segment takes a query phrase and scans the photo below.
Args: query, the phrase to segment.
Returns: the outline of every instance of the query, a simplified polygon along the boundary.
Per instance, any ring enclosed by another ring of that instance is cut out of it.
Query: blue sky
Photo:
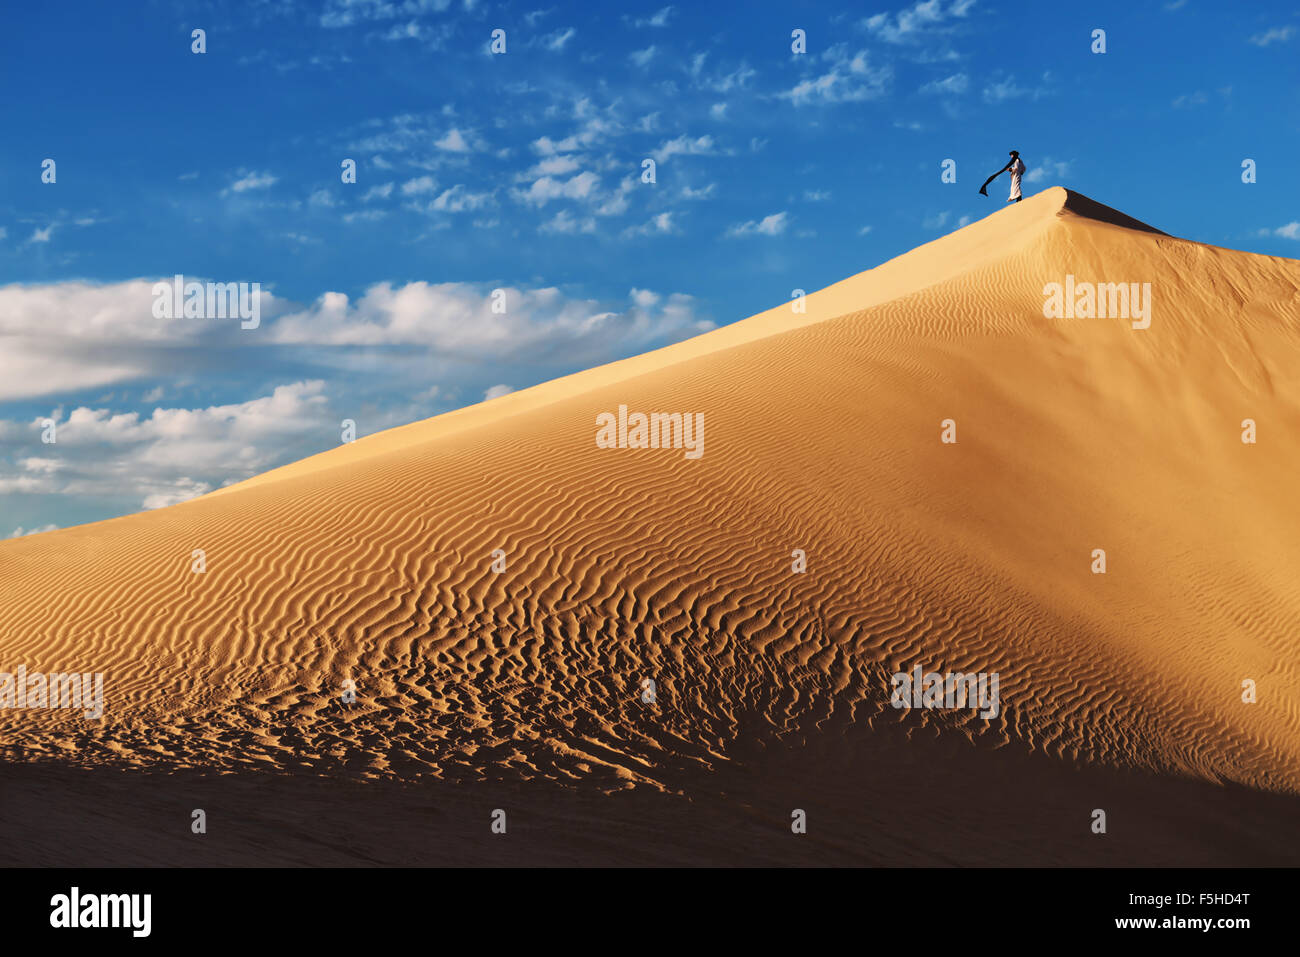
[[[0,537],[159,507],[337,445],[344,417],[363,435],[655,347],[737,320],[880,263],[1001,206],[1005,179],[979,197],[977,186],[1018,148],[1028,166],[1028,192],[1064,184],[1181,237],[1252,251],[1300,258],[1300,7],[1290,3],[1092,3],[1084,13],[1053,5],[960,0],[878,4],[769,3],[609,5],[448,0],[107,4],[9,5],[0,34],[6,89],[0,199]],[[255,331],[217,320],[157,320],[150,312],[152,282],[178,274],[207,281],[262,283],[263,322]],[[507,316],[490,313],[491,290],[506,289]],[[1256,160],[1258,183],[1241,183],[1242,159]],[[342,160],[356,160],[357,183],[340,182]],[[940,182],[944,159],[957,161],[957,184]],[[506,53],[489,53],[492,30],[505,30]],[[58,423],[56,443],[41,443],[44,418]],[[193,29],[206,30],[206,53],[191,53]],[[1092,30],[1106,30],[1106,53],[1092,53]],[[793,29],[806,31],[806,53],[791,51]],[[655,159],[656,183],[641,182],[644,159]],[[41,182],[44,159],[56,161],[56,182]]]

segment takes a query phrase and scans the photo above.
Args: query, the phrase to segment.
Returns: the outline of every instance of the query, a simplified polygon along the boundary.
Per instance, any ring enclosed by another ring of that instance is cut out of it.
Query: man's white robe
[[[1026,168],[1018,156],[1010,169],[1011,179],[1009,201],[1021,198],[1021,177]]]

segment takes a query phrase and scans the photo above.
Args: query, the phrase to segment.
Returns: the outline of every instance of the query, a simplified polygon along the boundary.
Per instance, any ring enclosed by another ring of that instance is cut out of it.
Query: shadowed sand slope
[[[692,340],[352,443],[179,506],[0,544],[0,670],[104,672],[106,715],[94,722],[71,710],[0,710],[4,828],[28,833],[35,862],[429,863],[433,862],[1300,863],[1300,558],[1295,483],[1300,461],[1300,263],[1181,241],[1069,190],[1054,188],[808,297],[804,314],[785,305]],[[890,707],[890,674],[915,668],[999,674],[1000,713]],[[629,410],[703,415],[703,451],[597,448],[597,415]],[[1150,283],[1150,328],[1123,318],[1043,318],[1044,284]],[[41,842],[42,829],[117,834],[96,859]],[[207,802],[225,809],[225,824],[194,845],[188,811]],[[494,806],[519,823],[501,838],[487,831]],[[808,834],[790,834],[791,809],[808,810]],[[1108,812],[1106,835],[1088,830],[1095,808]],[[356,704],[339,702],[345,681],[356,682]],[[1242,442],[1244,419],[1256,423],[1258,442]],[[1094,550],[1105,549],[1106,574],[1093,574]],[[645,678],[656,682],[657,701],[641,702]],[[939,441],[946,419],[955,421],[956,443]],[[193,550],[205,552],[206,572],[191,572]],[[1241,701],[1249,678],[1259,702]]]

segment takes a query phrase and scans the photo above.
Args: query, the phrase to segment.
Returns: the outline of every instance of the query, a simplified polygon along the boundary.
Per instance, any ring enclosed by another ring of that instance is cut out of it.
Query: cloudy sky
[[[9,4],[0,16],[0,57],[6,76],[0,200],[0,537],[164,506],[338,444],[345,417],[364,435],[687,337],[851,275],[993,211],[1006,196],[1002,185],[979,197],[977,187],[1017,147],[1027,162],[1029,191],[1065,184],[1182,237],[1259,252],[1300,257],[1300,10],[1290,3],[1099,2],[1076,14],[1053,4],[955,0],[891,3],[502,4],[479,0],[357,0],[110,4]],[[261,324],[154,316],[153,283],[180,273],[191,279],[261,284]],[[1257,162],[1258,183],[1240,182],[1245,158]],[[192,30],[205,30],[206,53],[192,53]],[[957,162],[957,184],[940,181],[947,159]],[[490,52],[493,30],[505,30],[505,53]],[[1094,29],[1105,29],[1106,53],[1092,53]],[[56,443],[42,442],[44,420],[55,422]],[[805,31],[806,52],[794,52],[792,31]],[[357,182],[341,181],[350,158]]]

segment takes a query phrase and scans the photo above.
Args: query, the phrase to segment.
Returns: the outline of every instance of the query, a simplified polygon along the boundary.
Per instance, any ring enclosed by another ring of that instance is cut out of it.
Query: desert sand
[[[71,709],[0,709],[0,860],[7,864],[1300,864],[1300,263],[1180,240],[1058,186],[824,290],[688,341],[350,443],[182,505],[0,543],[0,670],[104,672],[105,716],[96,722]],[[891,707],[891,674],[914,668],[999,674],[1000,713]],[[1070,275],[1082,281],[1152,283],[1150,328],[1111,318],[1043,318],[1044,285]],[[596,416],[620,409],[703,414],[704,451],[597,448]],[[208,834],[190,833],[191,809],[207,810]],[[807,834],[791,833],[792,810],[807,812]],[[507,811],[507,834],[490,832],[495,808]],[[1107,833],[1092,833],[1094,810],[1106,811]],[[1242,442],[1244,419],[1255,421],[1257,442]]]

